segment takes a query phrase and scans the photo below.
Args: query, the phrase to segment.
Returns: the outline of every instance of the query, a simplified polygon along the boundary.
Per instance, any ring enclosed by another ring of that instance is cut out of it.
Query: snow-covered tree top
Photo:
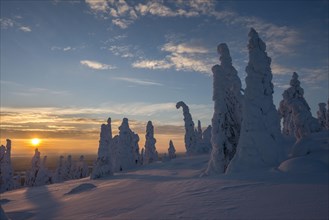
[[[296,72],[294,72],[292,78],[290,82],[290,84],[292,87],[296,87],[300,86],[300,81],[298,79],[299,76],[298,75]]]
[[[122,123],[119,127],[119,132],[120,130],[119,134],[123,134],[121,133],[127,131],[130,129],[129,126],[128,119],[127,118],[123,118]]]
[[[183,101],[179,101],[178,103],[177,101],[176,107],[178,110],[181,106],[183,110],[183,113],[188,112],[189,112],[189,108]]]
[[[221,61],[221,65],[224,66],[231,66],[232,64],[232,58],[231,58],[229,50],[227,44],[223,43],[222,43],[218,45],[217,50],[218,54],[220,54],[220,56],[219,60]]]
[[[111,118],[109,117],[107,121],[108,125],[111,125]]]
[[[148,121],[146,129],[146,137],[152,137],[153,139],[154,133],[154,128],[152,122],[153,121]]]
[[[262,41],[264,40],[260,39],[258,34],[255,29],[251,28],[249,34],[248,33],[249,38],[249,42],[248,47],[249,50],[258,49],[265,52],[266,50],[266,44]]]

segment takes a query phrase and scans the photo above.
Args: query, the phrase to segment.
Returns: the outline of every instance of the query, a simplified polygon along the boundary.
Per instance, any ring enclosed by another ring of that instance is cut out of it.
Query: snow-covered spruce
[[[213,90],[214,112],[212,120],[212,131],[211,138],[212,150],[206,174],[217,173],[223,173],[236,152],[236,147],[237,147],[240,134],[241,122],[241,104],[242,100],[241,87],[241,83],[236,70],[232,65],[232,59],[230,55],[229,50],[226,44],[223,43],[218,45],[217,50],[220,55],[221,64],[212,67],[213,77]]]
[[[74,178],[77,179],[83,178],[88,176],[88,166],[84,159],[84,157],[85,156],[81,155],[78,162],[77,162],[75,167]]]
[[[114,171],[125,171],[137,166],[140,162],[139,161],[140,159],[138,142],[139,140],[139,136],[132,131],[129,127],[128,119],[124,118],[119,128],[119,134],[114,137],[112,143],[113,141],[113,161]]]
[[[52,182],[52,177],[50,172],[47,168],[46,164],[47,160],[47,156],[44,156],[43,160],[42,161],[41,165],[36,177],[35,186],[39,186],[49,184],[53,183]]]
[[[327,112],[328,110],[326,108],[326,104],[324,103],[320,103],[318,104],[319,108],[317,112],[317,115],[319,123],[322,129],[327,129]]]
[[[176,153],[175,155],[176,150],[172,141],[172,140],[169,141],[168,156],[170,160],[176,158]]]
[[[184,121],[185,131],[185,135],[184,137],[186,152],[188,155],[195,154],[197,151],[197,136],[195,132],[194,123],[191,115],[189,111],[189,107],[182,101],[178,101],[180,102],[177,102],[176,107],[178,110],[181,106],[183,110]]]
[[[154,129],[153,125],[151,121],[148,121],[146,128],[145,143],[145,147],[144,145],[145,151],[144,164],[148,164],[154,162],[158,160],[158,157],[155,144],[156,144],[156,140],[154,137]]]
[[[64,178],[62,177],[65,175],[64,170],[64,156],[60,155],[58,161],[57,166],[53,177],[53,181],[54,183],[58,183],[63,182]]]
[[[111,118],[108,118],[107,123],[108,124],[102,124],[101,127],[100,138],[99,142],[98,155],[93,168],[90,179],[95,179],[108,175],[112,175],[113,173],[112,163],[110,154],[112,146],[112,133],[111,122]]]
[[[40,152],[38,151],[38,147],[37,149],[36,147],[34,156],[32,158],[31,164],[31,168],[30,170],[26,172],[25,183],[26,186],[36,186],[40,185],[40,184],[37,180],[38,173],[41,168],[41,163]]]
[[[211,141],[211,137],[212,127],[210,124],[203,132],[202,136],[203,138],[203,151],[204,153],[208,153],[211,152],[212,148]]]
[[[11,141],[12,140],[8,139],[6,141],[6,146],[1,145],[0,148],[0,193],[10,190],[14,188],[13,173],[13,171],[11,163]]]
[[[244,171],[251,171],[257,169],[262,169],[277,166],[283,159],[282,138],[280,128],[279,115],[273,103],[273,93],[272,74],[270,66],[272,60],[267,56],[265,43],[260,39],[258,34],[252,27],[249,33],[249,42],[248,46],[249,54],[249,62],[246,68],[247,75],[246,80],[246,87],[244,95],[243,107],[242,114],[243,118],[242,122],[239,142],[237,148],[237,152],[227,168],[226,172],[228,173]]]
[[[282,132],[286,135],[293,136],[295,135],[297,139],[302,137],[297,137],[301,131],[300,129],[308,130],[310,132],[317,132],[321,130],[320,124],[318,122],[312,115],[309,106],[304,97],[304,89],[300,86],[300,82],[298,79],[298,75],[295,71],[290,82],[290,87],[284,91],[283,95],[283,99],[280,103],[279,109],[278,110],[280,115],[283,120],[283,127]],[[302,114],[303,121],[297,120],[292,117],[299,115],[297,114]],[[293,108],[299,108],[294,110]],[[297,121],[298,125],[295,125]]]

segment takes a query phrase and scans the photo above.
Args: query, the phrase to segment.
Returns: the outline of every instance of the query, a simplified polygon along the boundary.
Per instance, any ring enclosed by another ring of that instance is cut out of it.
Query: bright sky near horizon
[[[1,1],[1,145],[7,137],[13,140],[13,153],[17,155],[26,152],[32,155],[33,149],[29,140],[36,137],[41,139],[40,151],[46,153],[97,152],[100,126],[109,117],[113,118],[112,129],[115,134],[123,117],[129,118],[131,127],[141,138],[139,145],[143,148],[146,124],[148,120],[152,120],[155,127],[155,136],[158,140],[157,147],[160,152],[167,151],[169,139],[173,140],[178,151],[184,151],[184,135],[182,110],[177,110],[174,105],[178,101],[184,101],[190,108],[195,125],[199,119],[204,127],[210,124],[213,110],[211,67],[219,62],[216,48],[219,43],[227,43],[230,49],[234,65],[238,72],[244,87],[245,69],[248,61],[247,36],[250,27],[254,27],[267,45],[267,51],[272,60],[273,82],[275,86],[274,101],[276,107],[282,98],[282,92],[288,85],[294,70],[298,73],[307,100],[315,117],[319,102],[328,102],[328,1],[204,1],[200,0],[138,1],[91,0],[81,1]]]

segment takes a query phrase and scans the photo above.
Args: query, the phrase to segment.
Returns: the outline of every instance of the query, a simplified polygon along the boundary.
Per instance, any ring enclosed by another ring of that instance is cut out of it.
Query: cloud
[[[106,49],[110,51],[115,55],[124,58],[140,57],[144,54],[143,53],[139,48],[138,46],[126,45],[111,45],[112,41],[112,39],[109,40],[105,42],[104,43],[105,46],[100,49]]]
[[[1,18],[0,21],[0,25],[1,29],[17,28],[19,30],[25,32],[30,32],[32,31],[31,27],[27,26],[28,25],[23,25],[16,20],[19,20],[23,18],[20,16],[15,16],[15,19],[5,18]]]
[[[92,69],[99,70],[109,70],[116,69],[116,67],[111,65],[101,63],[96,61],[88,60],[84,60],[80,61],[80,63],[81,64],[88,67]]]
[[[24,32],[31,32],[32,31],[30,27],[27,26],[23,26],[18,29]]]
[[[139,60],[141,61],[137,61],[132,64],[133,67],[136,68],[154,69],[168,69],[172,67],[173,65],[174,64],[167,62],[169,61],[163,60]]]
[[[186,43],[176,44],[171,42],[166,44],[160,49],[163,51],[175,53],[199,53],[203,54],[205,53],[209,53],[209,50],[201,46],[189,45],[191,44]]]
[[[2,18],[1,17],[0,22],[1,29],[7,29],[13,27],[14,27],[15,23],[15,21],[11,19],[7,18]]]
[[[85,0],[86,2],[93,11],[98,12],[103,12],[103,13],[107,11],[109,9],[108,5],[107,0]]]
[[[146,86],[163,86],[163,84],[147,80],[143,80],[134,78],[122,77],[116,77],[112,78],[112,79],[116,80],[129,82],[135,84]]]
[[[277,63],[272,63],[271,65],[272,73],[275,75],[291,75],[295,70],[289,67],[283,66]]]

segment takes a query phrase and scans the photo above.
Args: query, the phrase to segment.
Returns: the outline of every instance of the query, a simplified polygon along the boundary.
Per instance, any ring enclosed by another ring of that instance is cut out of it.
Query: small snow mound
[[[93,184],[89,183],[83,183],[72,189],[67,193],[64,195],[68,195],[81,193],[85,191],[88,191],[94,188],[95,188],[97,187]]]
[[[302,157],[299,157],[290,159],[285,161],[281,163],[278,169],[283,172],[302,173],[319,173],[328,172],[328,169],[327,164],[320,160],[311,159],[306,156]]]

